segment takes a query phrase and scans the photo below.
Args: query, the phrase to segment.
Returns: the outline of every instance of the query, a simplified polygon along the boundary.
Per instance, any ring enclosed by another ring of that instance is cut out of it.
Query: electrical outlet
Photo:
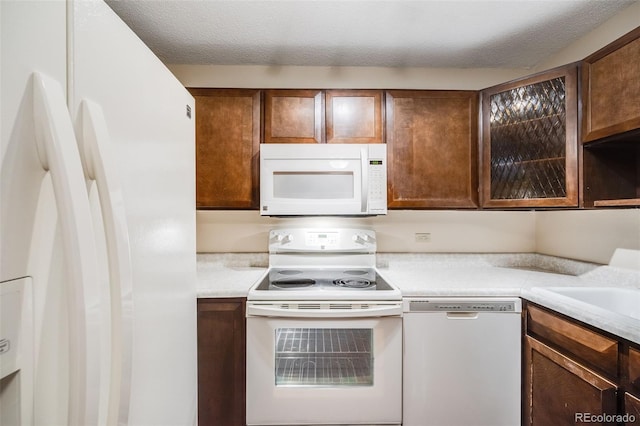
[[[425,243],[426,242],[430,242],[431,240],[431,233],[415,233],[415,242]]]

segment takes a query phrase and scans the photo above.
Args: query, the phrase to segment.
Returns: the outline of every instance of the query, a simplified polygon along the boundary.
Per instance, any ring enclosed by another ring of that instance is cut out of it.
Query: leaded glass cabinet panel
[[[489,88],[482,92],[482,157],[483,207],[539,207],[578,206],[577,173],[577,67],[573,65],[556,69],[520,80]]]

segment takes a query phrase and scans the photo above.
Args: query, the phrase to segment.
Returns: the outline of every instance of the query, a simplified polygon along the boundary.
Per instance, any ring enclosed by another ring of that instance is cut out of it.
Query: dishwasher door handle
[[[456,320],[473,320],[478,319],[478,312],[446,312],[446,315],[447,319]]]

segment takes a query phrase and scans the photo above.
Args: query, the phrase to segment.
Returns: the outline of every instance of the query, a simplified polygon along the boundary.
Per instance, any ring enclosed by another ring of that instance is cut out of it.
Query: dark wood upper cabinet
[[[379,90],[327,90],[325,94],[326,100],[326,143],[384,143],[382,119],[383,115],[383,91]]]
[[[572,64],[508,83],[502,84],[482,91],[482,207],[557,207],[578,205],[577,109],[577,66]]]
[[[257,208],[259,201],[258,195],[259,181],[258,171],[259,163],[260,121],[260,90],[212,89],[189,89],[196,102],[196,208]]]
[[[581,168],[582,188],[581,207],[640,207],[640,27],[585,59],[582,63],[582,156]]]
[[[398,90],[386,92],[386,135],[388,147],[388,208],[476,208],[478,204],[477,153],[478,131],[478,93],[471,91],[413,91]]]
[[[582,107],[583,111],[582,134],[582,139],[584,143],[624,133],[630,131],[640,129],[640,26],[614,42],[584,59],[582,63]]]
[[[582,145],[582,161],[581,165],[582,191],[581,207],[636,207],[640,205],[640,134],[635,139],[601,142],[593,142]]]
[[[259,202],[259,143],[388,143],[388,205],[389,209],[471,208],[640,207],[640,31],[639,27],[581,61],[485,89],[479,92],[463,91],[338,89],[189,89],[196,100],[196,207],[202,209],[257,209]]]
[[[266,90],[264,100],[264,143],[383,143],[383,92],[379,90],[302,90]]]
[[[264,99],[264,143],[323,143],[325,138],[324,103],[324,93],[320,90],[265,90]]]

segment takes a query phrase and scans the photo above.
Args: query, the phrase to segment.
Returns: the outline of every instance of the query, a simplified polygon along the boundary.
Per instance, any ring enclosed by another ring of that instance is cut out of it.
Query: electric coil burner
[[[369,288],[375,284],[368,280],[364,279],[338,279],[333,282],[333,284],[338,286],[350,288]]]
[[[384,280],[375,270],[375,260],[376,240],[374,231],[359,229],[321,229],[296,228],[270,231],[269,257],[270,269],[263,279],[251,289],[248,296],[248,300],[337,300],[400,300],[401,296],[399,291]]]

